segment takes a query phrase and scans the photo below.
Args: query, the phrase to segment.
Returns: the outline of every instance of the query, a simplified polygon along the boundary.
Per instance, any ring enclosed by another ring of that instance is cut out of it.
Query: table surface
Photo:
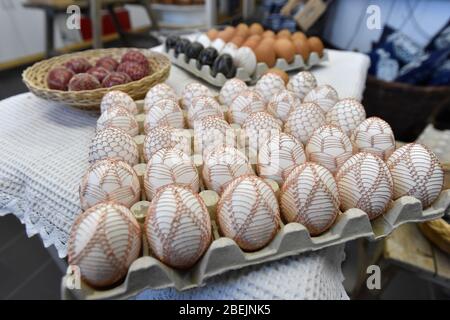
[[[25,226],[29,236],[40,234],[45,247],[54,245],[60,257],[66,257],[66,244],[72,223],[81,210],[79,204],[78,185],[88,166],[88,146],[94,134],[98,112],[80,110],[40,99],[28,92],[0,101],[0,215],[11,213],[15,214]],[[188,291],[181,294],[171,289],[144,292],[137,298],[216,298],[258,298],[335,299],[348,298],[342,285],[341,263],[344,259],[343,244],[316,252],[283,259],[278,261],[227,273],[209,280],[207,287]],[[362,54],[329,50],[329,62],[312,70],[319,84],[329,84],[336,88],[341,98],[350,97],[361,99],[369,64],[368,58]],[[179,94],[186,84],[195,81],[190,75],[174,66],[167,81]],[[160,46],[154,50],[163,50]]]

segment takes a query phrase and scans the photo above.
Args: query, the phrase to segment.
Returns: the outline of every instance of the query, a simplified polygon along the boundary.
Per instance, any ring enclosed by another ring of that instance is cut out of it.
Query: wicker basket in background
[[[100,49],[90,50],[58,56],[50,59],[39,62],[28,68],[22,74],[23,81],[31,92],[44,99],[86,109],[98,109],[102,98],[109,90],[118,90],[128,93],[134,100],[142,99],[151,87],[166,80],[169,76],[171,63],[168,58],[163,54],[154,52],[148,49],[134,49],[143,53],[148,59],[152,73],[142,79],[124,84],[115,86],[108,88],[101,88],[93,90],[75,91],[64,91],[49,89],[46,80],[48,72],[53,68],[64,63],[69,60],[75,58],[85,58],[90,62],[94,64],[100,57],[111,56],[120,61],[121,56],[131,48],[113,48],[111,49]]]
[[[387,121],[391,126],[395,134],[396,139],[405,142],[411,142],[416,140],[419,135],[430,121],[430,118],[442,101],[450,97],[450,86],[416,86],[403,83],[383,81],[369,75],[367,81],[363,103],[366,110],[367,116],[377,116]]]

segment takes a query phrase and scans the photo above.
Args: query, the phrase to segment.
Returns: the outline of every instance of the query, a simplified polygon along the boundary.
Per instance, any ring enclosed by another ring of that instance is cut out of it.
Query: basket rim
[[[165,72],[165,68],[170,67],[170,61],[166,55],[149,49],[141,48],[129,48],[122,47],[118,48],[112,48],[92,49],[60,55],[39,61],[28,67],[22,72],[22,80],[25,84],[27,86],[38,90],[56,94],[62,94],[70,92],[72,94],[93,93],[91,94],[106,92],[113,90],[119,90],[124,88],[131,83],[138,85],[139,83],[143,83],[151,77]],[[103,52],[103,53],[124,51],[125,50],[135,50],[144,51],[162,59],[163,60],[167,60],[167,65],[152,74],[137,80],[128,83],[117,85],[107,88],[103,87],[91,90],[68,91],[52,89],[36,85],[29,77],[30,73],[36,68],[44,64],[54,61],[58,61],[80,56],[89,56],[89,54]]]
[[[435,92],[443,93],[450,92],[450,85],[446,86],[422,86],[399,82],[393,81],[391,82],[376,78],[375,76],[368,74],[367,77],[367,81],[370,82],[377,83],[383,85],[392,89],[396,89],[410,92],[412,91],[420,93],[437,93]]]

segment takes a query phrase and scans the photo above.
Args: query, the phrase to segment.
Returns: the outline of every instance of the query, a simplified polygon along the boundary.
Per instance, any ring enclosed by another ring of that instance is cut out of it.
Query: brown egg
[[[286,85],[289,81],[289,75],[284,71],[278,68],[271,68],[266,71],[266,73],[273,73],[281,77],[284,81]]]
[[[275,33],[271,30],[267,30],[263,32],[262,37],[264,38],[266,37],[275,38]]]
[[[218,37],[219,31],[215,29],[210,29],[207,33],[208,38],[212,41],[216,39]]]
[[[269,37],[265,37],[264,39],[263,37],[260,43],[262,44],[263,43],[269,45],[273,47],[276,41],[276,39],[274,38]]]
[[[242,23],[241,23],[236,26],[236,30],[235,35],[239,35],[245,38],[249,35],[249,28],[246,24]]]
[[[274,66],[276,61],[276,55],[274,50],[273,47],[262,43],[254,50],[254,52],[256,56],[258,62],[266,63],[269,67],[270,68]]]
[[[235,31],[236,31],[234,27],[232,26],[228,26],[226,27],[225,27],[224,31],[226,31],[228,33],[232,33],[234,36]]]
[[[246,40],[242,45],[243,46],[249,47],[250,48],[254,51],[256,48],[260,43],[259,41],[255,39],[250,39],[250,38]]]
[[[301,39],[306,41],[307,39],[306,35],[302,32],[298,31],[292,34],[291,39],[294,40]]]
[[[310,54],[310,48],[307,40],[298,39],[294,39],[296,40],[293,40],[293,43],[297,54],[301,55],[304,61],[307,62]]]
[[[288,63],[291,63],[294,59],[296,51],[295,47],[291,41],[291,40],[284,38],[280,38],[278,39],[277,39],[273,47],[274,47],[275,51],[277,57],[285,59]]]
[[[323,55],[324,45],[320,38],[316,37],[312,37],[308,38],[308,43],[311,51],[316,52],[321,56]]]
[[[262,34],[264,31],[264,30],[261,24],[257,23],[253,23],[249,28],[250,34],[253,35],[255,34],[262,35]]]
[[[231,42],[235,44],[238,47],[242,46],[242,45],[244,42],[245,41],[244,37],[240,36],[241,35],[238,35],[234,36],[231,40]]]
[[[229,29],[227,30],[223,30],[218,33],[218,38],[222,39],[224,42],[228,42],[233,38],[234,32],[234,31]]]
[[[290,39],[291,35],[291,32],[289,30],[285,29],[281,30],[277,33],[277,38],[286,38]]]
[[[247,40],[254,40],[258,41],[258,43],[262,40],[262,36],[260,35],[255,35],[257,34],[249,36]]]

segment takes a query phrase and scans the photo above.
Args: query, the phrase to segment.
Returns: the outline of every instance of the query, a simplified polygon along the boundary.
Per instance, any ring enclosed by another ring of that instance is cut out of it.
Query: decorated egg
[[[317,104],[313,103],[302,103],[299,107],[292,111],[289,115],[285,123],[284,127],[284,131],[292,135],[298,139],[301,143],[306,144],[311,136],[315,130],[325,124],[325,116],[320,108]]]
[[[177,149],[160,149],[149,160],[144,178],[144,183],[146,194],[148,199],[153,199],[153,198],[160,188],[173,183],[189,186],[193,192],[199,192],[199,177],[196,168],[188,155]]]
[[[188,268],[195,264],[203,254],[209,246],[212,239],[211,224],[209,214],[205,204],[198,194],[193,193],[189,188],[177,185],[170,185],[161,189],[156,195],[149,207],[146,218],[144,228],[147,239],[152,252],[159,260],[168,265],[175,268]]]
[[[341,167],[336,175],[336,181],[338,186],[341,203],[341,207],[344,211],[354,207],[362,210],[367,213],[368,217],[372,220],[385,212],[392,197],[393,191],[393,183],[391,174],[386,164],[378,157],[368,153],[357,153],[347,160]]]
[[[125,206],[129,208],[135,203],[139,201],[140,193],[140,186],[138,177],[132,168],[125,162],[117,160],[105,159],[96,162],[91,165],[84,176],[80,185],[80,200],[82,209],[86,210],[101,202],[111,201]]]
[[[268,178],[273,180],[280,184],[282,184],[287,175],[298,165],[302,164],[307,160],[301,143],[294,136],[280,132],[280,133],[272,135],[268,141],[260,147],[258,154],[258,163],[257,167],[258,175],[263,178]]]
[[[177,102],[172,99],[165,99],[159,101],[150,108],[146,116],[145,121],[144,128],[146,133],[152,128],[159,126],[167,126],[180,129],[184,128],[184,118],[183,113],[179,106]]]
[[[206,96],[213,97],[213,95],[211,91],[205,86],[199,83],[194,82],[186,85],[183,91],[182,96],[182,100],[183,108],[188,109],[189,109],[190,106],[194,97]]]
[[[139,153],[138,148],[132,137],[120,129],[109,127],[98,131],[92,140],[89,149],[89,163],[109,158],[124,161],[131,166],[133,166],[137,164],[139,160]]]
[[[196,65],[196,66],[198,70],[202,70],[203,66],[207,65],[208,66],[212,67],[213,64],[218,55],[218,51],[215,48],[211,47],[207,47],[201,51],[197,58]]]
[[[439,195],[442,189],[444,175],[443,170],[435,154],[424,146],[416,143],[410,143],[396,150],[388,159],[386,163],[392,175],[394,186],[394,194],[393,198],[396,199],[406,195],[414,197],[421,201],[424,209],[433,203]]]
[[[213,115],[214,116],[223,118],[223,112],[221,111],[219,103],[213,98],[208,96],[203,96],[199,97],[195,97],[192,101],[191,105],[188,111],[188,121],[191,128],[193,128],[196,121],[204,117]]]
[[[120,129],[124,131],[131,136],[136,136],[139,132],[139,127],[135,117],[124,108],[119,106],[117,107],[110,108],[103,112],[100,117],[97,121],[97,130],[101,130],[108,127],[112,127]]]
[[[316,79],[312,73],[308,71],[301,71],[294,76],[290,79],[287,85],[287,89],[297,95],[299,99],[303,100],[306,95],[313,89],[318,85]]]
[[[228,118],[230,123],[242,124],[249,115],[254,112],[264,111],[266,107],[262,96],[258,92],[251,90],[246,90],[237,95],[233,100],[229,107],[228,114]]]
[[[258,81],[255,86],[255,90],[259,92],[263,97],[266,102],[268,102],[273,96],[274,95],[283,89],[285,89],[285,85],[283,79],[279,76],[273,73],[269,73],[264,75],[258,80]]]
[[[188,63],[189,63],[191,59],[195,59],[194,60],[198,59],[199,56],[202,51],[203,51],[204,47],[201,43],[197,42],[194,42],[190,44],[186,50],[185,55],[185,62]]]
[[[249,146],[255,150],[259,150],[262,144],[266,144],[268,139],[274,134],[276,134],[282,131],[281,122],[275,118],[265,111],[261,111],[259,112],[255,112],[249,115],[244,122],[242,126],[243,130],[244,130],[249,141]]]
[[[342,165],[351,157],[353,152],[352,145],[347,135],[335,126],[325,125],[316,130],[311,137],[306,145],[305,151],[309,160],[317,163],[328,169],[331,173],[335,174]]]
[[[242,175],[253,174],[253,170],[246,156],[236,148],[224,146],[218,146],[206,155],[204,161],[202,174],[203,176],[203,180],[207,187],[207,189],[213,190],[219,194],[221,194],[229,182]]]
[[[257,63],[256,57],[252,49],[246,46],[243,46],[238,49],[234,57],[234,62],[237,68],[243,68],[248,75],[253,75],[256,69]]]
[[[267,105],[267,111],[277,118],[284,122],[288,119],[289,114],[294,110],[298,108],[301,103],[300,99],[294,94],[292,92],[285,89],[282,89],[272,97]]]
[[[224,236],[233,239],[241,249],[248,251],[254,251],[262,248],[270,242],[276,234],[279,228],[280,218],[279,208],[276,196],[269,184],[262,179],[254,175],[246,175],[238,178],[229,183],[222,195],[217,206],[217,218],[220,229]]]
[[[129,267],[133,261],[137,259],[140,253],[141,245],[141,230],[138,223],[129,209],[121,205],[110,202],[106,202],[97,205],[80,214],[76,219],[72,227],[68,243],[68,260],[70,265],[79,267],[81,277],[85,282],[94,287],[103,287],[115,284],[126,276]]]
[[[170,127],[166,126],[160,126],[149,129],[144,140],[143,151],[144,158],[147,163],[153,155],[158,151],[162,149],[170,149],[174,148],[182,151],[188,155],[192,154],[191,153],[191,143],[189,138],[185,136],[183,130]]]
[[[338,95],[335,89],[328,85],[321,85],[312,89],[308,92],[304,98],[303,102],[313,102],[319,105],[324,113],[327,113],[338,101]]]
[[[317,236],[330,228],[334,222],[339,212],[340,201],[339,200],[338,188],[332,174],[328,170],[316,163],[308,162],[294,168],[287,178],[280,191],[280,205],[283,219],[287,222],[296,222],[300,223],[306,227],[312,236]]]
[[[195,122],[194,129],[194,141],[195,151],[200,154],[204,154],[210,151],[216,147],[222,145],[228,146],[235,147],[236,143],[236,137],[234,131],[230,125],[223,118],[215,116],[206,116]]]
[[[242,92],[248,89],[248,88],[244,81],[241,80],[236,78],[232,78],[234,79],[227,80],[222,87],[219,94],[219,101],[223,104],[229,106],[235,97]]]
[[[356,152],[367,152],[378,156],[386,161],[390,155],[395,151],[395,140],[393,131],[387,122],[377,117],[370,117],[359,124],[353,132],[351,136],[351,140],[354,146]]]
[[[220,55],[219,55],[214,62],[212,67],[210,71],[210,73],[212,77],[216,77],[219,73],[223,74],[225,77],[229,79],[235,77],[236,73],[236,67],[234,66],[233,59],[229,54],[225,53]]]
[[[103,97],[100,106],[102,114],[106,110],[112,107],[120,106],[128,110],[132,114],[137,114],[138,110],[136,104],[132,98],[127,94],[121,91],[114,90],[106,93]]]
[[[174,90],[168,85],[164,83],[162,83],[154,86],[148,91],[145,97],[144,102],[144,112],[147,113],[150,108],[159,101],[161,100],[168,99],[173,99],[177,102],[178,98]]]
[[[328,112],[326,115],[326,122],[339,128],[345,133],[350,136],[355,128],[366,118],[366,114],[363,105],[355,99],[351,98],[347,98],[338,101]]]

